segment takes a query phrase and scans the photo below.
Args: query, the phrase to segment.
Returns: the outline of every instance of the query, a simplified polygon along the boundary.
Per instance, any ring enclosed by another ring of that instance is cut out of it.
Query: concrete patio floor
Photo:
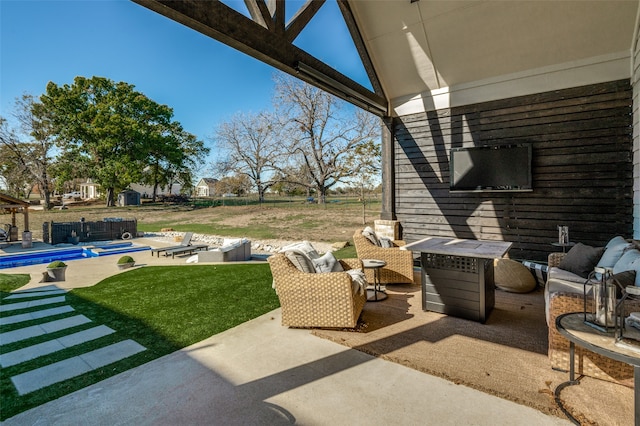
[[[15,416],[2,423],[8,425],[43,424],[142,424],[165,425],[185,424],[256,425],[272,424],[429,425],[513,425],[517,424],[556,425],[572,424],[567,420],[546,415],[536,410],[386,361],[314,336],[306,330],[284,328],[280,324],[280,309],[260,317],[186,348]],[[117,255],[69,262],[66,280],[56,285],[68,289],[93,285],[106,277],[120,272],[115,265]],[[134,254],[137,264],[185,264],[186,258],[154,258],[148,251]],[[24,289],[53,284],[39,282],[43,265],[0,270],[7,273],[31,273],[32,280]],[[156,241],[136,239],[137,244],[159,245]]]

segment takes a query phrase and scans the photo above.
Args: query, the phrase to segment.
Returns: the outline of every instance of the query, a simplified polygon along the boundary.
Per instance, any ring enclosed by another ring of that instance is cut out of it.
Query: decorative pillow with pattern
[[[280,250],[281,253],[284,253],[288,251],[293,251],[301,253],[308,257],[310,259],[315,259],[321,257],[316,250],[309,241],[303,241],[301,242],[295,243],[282,247]]]
[[[297,269],[303,272],[310,273],[315,273],[316,271],[312,261],[305,255],[295,251],[288,251],[284,253],[285,255]]]
[[[368,239],[370,241],[376,246],[381,246],[380,242],[374,230],[370,227],[365,227],[362,232],[362,235]]]
[[[287,257],[301,272],[314,273],[317,272],[313,263],[313,259],[318,259],[320,256],[311,243],[307,241],[303,241],[298,243],[294,243],[281,248],[279,253],[284,253]]]
[[[391,248],[395,245],[393,245],[393,241],[390,238],[384,237],[379,237],[380,246],[383,248]]]
[[[317,273],[330,272],[340,272],[344,270],[341,264],[334,256],[331,252],[327,252],[322,256],[316,259],[312,259],[312,263]]]

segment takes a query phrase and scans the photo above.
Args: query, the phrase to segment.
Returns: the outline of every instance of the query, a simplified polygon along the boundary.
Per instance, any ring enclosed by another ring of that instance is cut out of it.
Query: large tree
[[[3,148],[5,158],[8,164],[2,164],[3,172],[8,176],[12,176],[13,180],[30,176],[29,183],[23,182],[23,188],[24,194],[18,194],[27,196],[34,184],[38,186],[39,193],[44,200],[45,209],[51,207],[50,197],[51,189],[51,168],[54,160],[53,155],[54,142],[48,126],[35,112],[39,106],[31,95],[26,94],[16,100],[14,116],[19,124],[19,131],[10,128],[6,120],[0,116],[0,144]]]
[[[195,136],[185,131],[179,123],[171,123],[171,128],[155,135],[147,140],[147,167],[144,169],[140,183],[147,184],[153,187],[152,200],[156,201],[158,188],[165,187],[171,190],[171,186],[175,183],[180,183],[185,191],[191,188],[193,179],[193,170],[197,168],[198,162],[209,153],[209,148],[205,147],[202,141],[198,140]]]
[[[352,176],[347,180],[359,190],[359,195],[362,205],[362,225],[366,224],[366,192],[373,190],[379,180],[381,169],[381,152],[379,143],[372,139],[359,145],[347,155],[347,163],[352,171]]]
[[[306,169],[311,183],[303,181],[297,183],[312,187],[318,191],[319,203],[324,203],[328,189],[352,176],[353,172],[347,161],[347,155],[363,143],[368,143],[379,135],[380,123],[378,118],[362,110],[349,106],[326,92],[288,76],[281,75],[276,77],[275,101],[281,117],[287,117],[289,121],[286,129],[284,142],[288,151],[295,155]]]
[[[26,157],[27,152],[21,153],[16,153],[17,148],[20,152],[26,147],[21,144],[11,148],[3,142],[0,145],[0,185],[3,189],[3,191],[17,198],[26,198],[27,194],[27,188],[31,187],[33,183],[33,177],[20,163],[20,158]],[[0,136],[0,140],[5,140],[7,128],[5,122],[1,122]]]
[[[279,136],[281,127],[278,123],[275,115],[265,112],[257,114],[238,114],[234,116],[230,120],[219,125],[215,133],[215,144],[224,158],[219,164],[220,173],[224,174],[233,173],[247,176],[257,190],[260,203],[264,200],[265,191],[274,184],[275,172],[278,168],[277,163],[282,161],[283,150],[279,140]]]
[[[176,161],[174,154],[185,135],[180,124],[172,121],[173,110],[165,105],[160,105],[134,89],[133,85],[122,82],[116,83],[103,77],[75,77],[73,84],[60,86],[52,82],[47,85],[46,93],[41,96],[42,108],[39,112],[48,120],[55,135],[57,144],[63,152],[65,158],[75,164],[74,170],[82,170],[86,177],[90,177],[105,189],[108,206],[114,206],[115,192],[143,179],[143,170],[164,160],[180,168],[185,165],[181,156]],[[162,179],[158,170],[154,178],[158,183]],[[163,171],[170,168],[163,165]]]

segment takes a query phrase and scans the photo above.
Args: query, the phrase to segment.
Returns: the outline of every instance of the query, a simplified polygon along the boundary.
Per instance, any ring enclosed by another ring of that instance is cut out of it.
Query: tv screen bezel
[[[489,145],[466,147],[451,148],[450,153],[449,171],[450,175],[449,179],[450,183],[449,190],[456,193],[469,192],[533,192],[532,163],[532,144],[525,142],[494,145]],[[512,186],[506,185],[498,187],[486,187],[478,186],[474,188],[461,188],[454,186],[454,152],[461,151],[497,150],[516,148],[523,148],[527,148],[527,165],[528,185],[522,186]]]

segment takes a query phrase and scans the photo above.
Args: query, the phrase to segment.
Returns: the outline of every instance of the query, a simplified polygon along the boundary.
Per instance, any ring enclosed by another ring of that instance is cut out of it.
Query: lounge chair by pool
[[[173,259],[177,253],[179,255],[184,254],[192,254],[196,251],[200,251],[202,250],[206,251],[209,247],[206,245],[189,245],[189,246],[174,248],[166,251],[165,256],[171,255]]]
[[[151,251],[152,257],[156,252],[159,258],[160,253],[167,252],[173,250],[191,246],[191,240],[193,236],[193,232],[186,232],[180,244],[178,245],[159,248],[152,249]]]

